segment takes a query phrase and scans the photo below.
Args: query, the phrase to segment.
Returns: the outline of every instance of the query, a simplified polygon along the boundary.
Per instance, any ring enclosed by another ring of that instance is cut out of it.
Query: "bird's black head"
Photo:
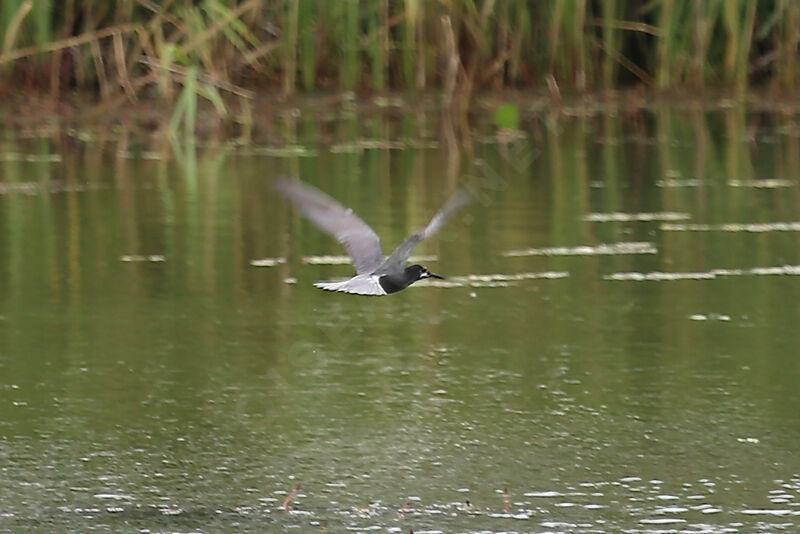
[[[431,278],[444,279],[444,277],[430,272],[423,266],[414,264],[405,268],[406,277],[410,280],[411,284],[415,281],[427,278]]]

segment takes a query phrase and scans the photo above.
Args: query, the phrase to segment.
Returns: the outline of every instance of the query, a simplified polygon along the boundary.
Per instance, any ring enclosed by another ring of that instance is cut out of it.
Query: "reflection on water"
[[[478,117],[468,133],[432,114],[358,114],[348,109],[330,119],[287,117],[255,145],[159,146],[149,134],[122,129],[5,133],[0,149],[0,530],[264,531],[268,530],[426,532],[791,532],[800,521],[800,429],[797,284],[800,153],[796,113],[656,108],[646,111],[544,117],[522,113],[522,132],[500,134]],[[312,282],[351,274],[338,245],[274,196],[268,181],[278,174],[298,175],[351,206],[393,247],[434,213],[458,183],[466,182],[479,200],[417,252],[448,278],[388,298],[370,299],[320,292]]]
[[[700,279],[714,279],[718,277],[731,276],[760,276],[789,275],[791,276],[800,275],[800,265],[783,265],[785,266],[767,267],[759,267],[748,269],[715,269],[705,272],[651,272],[647,273],[635,272],[626,272],[614,273],[604,276],[604,280],[647,281],[681,280]]]
[[[732,223],[712,225],[706,224],[664,224],[659,227],[663,231],[693,231],[697,232],[710,231],[739,232],[763,232],[800,231],[800,222],[791,221],[793,222],[777,222],[771,223],[767,222],[761,223]]]
[[[629,254],[657,254],[657,250],[653,244],[648,242],[621,242],[610,244],[600,244],[592,246],[587,245],[570,247],[551,247],[533,248],[522,250],[516,250],[506,251],[502,253],[505,256],[526,256],[549,255],[561,255],[565,256],[580,255],[606,255]]]

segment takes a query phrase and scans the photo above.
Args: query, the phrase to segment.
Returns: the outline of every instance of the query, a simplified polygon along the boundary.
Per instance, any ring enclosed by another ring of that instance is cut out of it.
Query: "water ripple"
[[[643,221],[670,221],[687,220],[691,218],[691,214],[680,212],[643,212],[635,213],[614,212],[610,213],[591,213],[583,217],[582,220],[588,222],[620,222]]]
[[[639,272],[618,272],[603,276],[603,280],[620,281],[661,281],[684,280],[705,280],[728,276],[765,276],[786,275],[793,276],[800,275],[800,265],[785,265],[781,266],[757,267],[746,269],[715,269],[703,272],[662,272],[658,271],[645,273]]]
[[[410,287],[430,286],[443,288],[466,287],[506,287],[512,285],[510,282],[528,280],[551,279],[560,279],[569,277],[569,273],[565,271],[547,271],[543,272],[528,272],[508,274],[473,274],[462,276],[453,276],[449,277],[445,280],[435,280],[427,279],[418,283]]]
[[[674,231],[707,232],[717,231],[726,232],[743,232],[758,233],[778,231],[800,231],[800,221],[792,221],[788,222],[756,223],[734,223],[712,224],[692,224],[670,223],[663,223],[658,227],[663,231]]]
[[[601,244],[593,246],[586,245],[570,247],[558,247],[534,248],[519,250],[511,250],[503,252],[502,255],[510,257],[525,256],[534,256],[538,255],[547,256],[567,256],[590,255],[616,255],[639,254],[657,254],[658,250],[651,242],[621,242],[610,244]]]

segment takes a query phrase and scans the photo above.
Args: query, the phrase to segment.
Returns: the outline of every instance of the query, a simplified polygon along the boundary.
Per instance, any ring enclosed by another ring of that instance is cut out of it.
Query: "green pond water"
[[[797,114],[665,106],[631,113],[541,115],[521,113],[519,133],[500,132],[489,115],[452,127],[434,112],[361,114],[349,109],[330,119],[289,115],[254,145],[156,145],[148,135],[111,130],[90,135],[66,129],[4,132],[0,137],[0,531],[85,532],[597,532],[661,533],[798,532],[800,524],[800,124]],[[350,206],[378,231],[387,250],[424,224],[461,183],[475,193],[476,201],[416,251],[431,270],[449,277],[440,284],[421,283],[391,297],[369,298],[322,292],[312,282],[351,275],[351,266],[334,262],[344,250],[274,194],[269,180],[282,174],[300,177]]]

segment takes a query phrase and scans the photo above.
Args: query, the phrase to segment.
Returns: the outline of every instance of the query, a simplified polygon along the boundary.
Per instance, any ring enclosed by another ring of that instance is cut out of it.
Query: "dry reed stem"
[[[625,68],[641,80],[641,82],[649,86],[653,84],[653,80],[651,76],[647,74],[644,70],[637,66],[620,53],[613,50],[608,50],[600,40],[596,40],[595,43],[597,47],[619,64]]]
[[[413,506],[411,502],[406,502],[397,512],[397,518],[399,519],[403,517],[404,517],[405,512],[411,510]]]
[[[657,27],[650,24],[632,21],[616,20],[605,21],[597,18],[591,18],[587,20],[591,25],[599,27],[607,26],[614,29],[619,29],[643,33],[659,37],[663,35],[663,31]]]
[[[250,66],[263,56],[271,52],[281,44],[278,42],[269,42],[271,43],[266,43],[256,48],[249,51],[243,55],[238,63],[239,65],[244,64]]]
[[[444,83],[443,100],[445,105],[449,106],[452,102],[459,70],[460,60],[456,49],[454,36],[451,21],[449,16],[445,15],[440,18],[444,39],[444,52],[446,60],[446,65],[444,77]]]
[[[102,115],[107,112],[108,109],[114,108],[119,106],[127,99],[127,95],[123,94],[102,103],[92,110],[92,114],[97,116]],[[132,88],[137,91],[143,87],[157,81],[158,77],[158,73],[154,71],[151,71],[134,80],[131,84]]]
[[[172,0],[168,0],[162,7],[147,0],[137,0],[138,4],[157,15],[152,20],[148,22],[148,26],[152,27],[159,23],[162,18],[176,27],[182,27],[182,22],[176,17],[167,12],[167,8],[171,1]]]
[[[110,89],[108,80],[106,76],[105,67],[103,56],[97,40],[93,40],[90,44],[93,59],[100,89],[101,97],[104,99],[108,97],[110,93]]]
[[[5,64],[23,58],[46,53],[62,51],[64,49],[88,43],[94,40],[100,40],[114,35],[118,33],[122,34],[136,31],[140,26],[139,24],[128,23],[102,29],[46,44],[30,46],[25,48],[3,53],[0,57],[0,65]]]
[[[121,34],[117,32],[113,36],[113,42],[117,71],[121,84],[127,97],[134,103],[137,99],[136,94],[133,90],[128,77],[128,71],[126,64],[124,49]]]
[[[231,11],[219,21],[191,40],[184,46],[183,50],[185,54],[189,54],[200,45],[204,42],[213,37],[232,22],[251,9],[262,3],[262,0],[249,0]]]
[[[213,78],[210,74],[202,73],[198,77],[198,81],[205,84],[231,93],[247,99],[255,99],[255,94],[254,92],[224,81]],[[169,66],[161,65],[156,58],[146,56],[139,58],[138,62],[163,71],[167,72],[183,79],[187,77],[189,69],[184,68],[173,65]]]
[[[446,0],[437,3],[420,0],[391,0],[331,2],[240,0],[196,2],[181,0],[128,0],[116,3],[107,11],[86,10],[74,0],[40,9],[39,0],[13,0],[3,14],[4,35],[0,37],[0,68],[27,59],[24,67],[8,72],[50,83],[51,92],[57,97],[62,84],[97,90],[104,100],[119,91],[131,101],[141,96],[133,88],[139,54],[158,60],[163,99],[172,99],[172,77],[166,71],[173,63],[200,68],[206,73],[200,93],[214,92],[216,87],[249,99],[252,94],[235,85],[246,78],[256,83],[289,91],[370,87],[375,90],[440,86],[445,106],[468,101],[473,88],[499,89],[517,87],[578,89],[611,88],[639,83],[657,88],[702,87],[711,82],[742,91],[754,83],[771,80],[774,87],[791,88],[799,78],[797,46],[800,36],[800,0],[719,0],[688,3],[675,0],[655,0],[638,9],[620,0],[599,4],[593,0],[530,2],[523,0]],[[50,55],[45,61],[36,60],[40,54]],[[116,26],[95,28],[107,22]],[[442,68],[434,68],[433,57]]]
[[[298,482],[290,493],[284,500],[281,506],[285,511],[289,511],[289,507],[296,497],[298,493],[302,486],[300,482]]]

